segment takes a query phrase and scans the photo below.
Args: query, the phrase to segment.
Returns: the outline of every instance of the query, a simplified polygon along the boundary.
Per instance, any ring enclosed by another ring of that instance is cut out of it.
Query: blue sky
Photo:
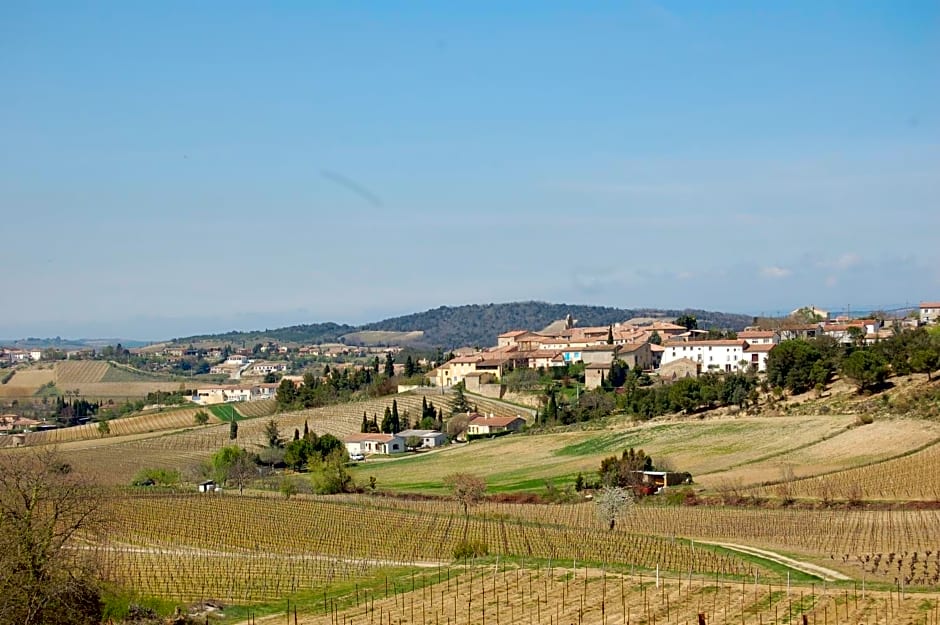
[[[439,306],[532,299],[629,307],[691,307],[766,314],[811,304],[832,309],[897,306],[940,297],[940,5],[934,2],[655,3],[426,3],[284,2],[38,3],[0,3],[0,203],[4,251],[0,265],[0,336],[120,336],[145,339],[329,320],[358,323]]]

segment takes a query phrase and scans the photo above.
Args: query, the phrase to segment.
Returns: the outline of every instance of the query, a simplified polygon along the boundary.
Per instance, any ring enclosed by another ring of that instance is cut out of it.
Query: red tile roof
[[[497,427],[505,427],[518,420],[524,420],[520,417],[505,417],[477,415],[469,421],[468,425],[485,425]]]

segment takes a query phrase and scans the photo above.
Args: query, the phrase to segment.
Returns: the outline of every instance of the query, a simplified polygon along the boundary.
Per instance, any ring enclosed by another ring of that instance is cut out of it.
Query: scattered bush
[[[134,486],[173,486],[178,485],[181,481],[181,476],[180,471],[160,468],[150,468],[138,471],[131,483]]]
[[[488,555],[488,545],[484,542],[465,539],[459,542],[454,548],[453,554],[455,560],[485,556]]]

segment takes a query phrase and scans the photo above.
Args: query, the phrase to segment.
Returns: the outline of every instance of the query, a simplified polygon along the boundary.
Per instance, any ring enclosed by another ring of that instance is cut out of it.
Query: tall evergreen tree
[[[300,433],[298,429],[296,428],[295,427],[294,432],[293,440],[296,441],[300,439]]]
[[[409,354],[406,359],[404,367],[404,374],[407,379],[415,375],[415,364],[410,354]]]
[[[401,425],[400,417],[397,404],[397,400],[393,399],[392,407],[391,412],[391,424],[392,430],[390,433],[395,433],[402,430]]]
[[[608,345],[612,345],[614,342],[613,334],[611,325],[610,324],[608,328],[607,343]]]
[[[386,355],[384,373],[387,378],[391,378],[394,377],[394,359],[389,351]]]
[[[381,433],[393,433],[392,424],[392,419],[390,407],[386,406],[385,411],[381,425]]]
[[[369,424],[366,413],[364,410],[361,426],[360,432],[361,430],[361,433],[365,433],[369,432]]]
[[[310,437],[309,436],[310,432],[307,420],[305,419],[304,423],[303,434],[303,439],[306,440]]]
[[[233,415],[232,419],[230,423],[230,433],[229,431],[230,440],[234,440],[237,439],[238,431],[238,424]]]

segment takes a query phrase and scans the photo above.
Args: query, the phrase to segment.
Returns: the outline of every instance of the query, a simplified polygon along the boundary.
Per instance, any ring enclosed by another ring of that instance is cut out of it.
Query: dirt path
[[[701,543],[714,545],[742,553],[759,557],[820,578],[826,581],[840,581],[851,580],[852,578],[840,572],[807,562],[793,559],[775,552],[744,545],[709,541],[697,541]]]

